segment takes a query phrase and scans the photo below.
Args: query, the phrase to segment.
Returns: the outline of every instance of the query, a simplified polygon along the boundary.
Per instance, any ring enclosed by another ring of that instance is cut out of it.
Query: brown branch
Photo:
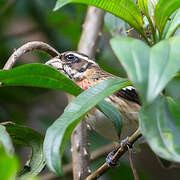
[[[93,161],[105,156],[114,149],[114,145],[113,144],[109,144],[104,146],[100,148],[99,148],[93,152],[91,153],[90,160]],[[40,179],[45,180],[49,180],[55,179],[59,178],[55,175],[51,173],[47,173],[47,174],[40,176]],[[70,174],[68,173],[72,172],[72,163],[68,164],[63,166],[63,170],[64,174]]]
[[[10,57],[3,68],[5,70],[11,69],[12,67],[19,58],[26,53],[30,51],[36,50],[40,50],[44,51],[53,57],[57,56],[58,55],[60,54],[53,48],[49,45],[43,42],[37,41],[31,41],[33,42],[29,42],[25,44],[16,50],[14,52]]]
[[[86,123],[83,119],[76,127],[73,132],[72,137],[71,135],[72,153],[73,171],[73,179],[76,180],[84,180],[90,173],[90,156],[88,146],[88,141],[87,132]]]
[[[129,147],[132,147],[134,143],[135,143],[137,139],[139,139],[142,135],[140,131],[140,129],[137,129],[135,133],[131,136],[129,138],[127,142],[122,144],[119,148],[115,154],[112,158],[113,163],[116,163],[123,154],[127,151]],[[104,163],[103,165],[90,175],[85,179],[88,180],[93,180],[99,178],[101,176],[111,168],[109,167],[108,167],[107,163]]]
[[[87,129],[85,120],[84,119],[79,122],[79,123],[74,130],[74,131],[71,137],[72,151],[73,171],[73,179],[76,180],[83,180],[91,173],[90,166],[90,159],[87,134]],[[87,16],[86,14],[85,22],[83,26],[83,30],[78,47],[78,51],[88,55],[88,56],[92,57],[95,53],[99,35],[100,34],[103,22],[104,12],[101,10],[97,8],[93,7],[90,6],[87,11]]]
[[[104,21],[104,16],[105,12],[98,8],[89,6],[86,17],[85,22],[83,25],[83,32],[81,36],[80,41],[78,46],[78,50],[83,53],[88,55],[90,57],[94,57],[94,56],[96,53],[96,51],[98,39],[101,35],[102,34],[101,31]]]

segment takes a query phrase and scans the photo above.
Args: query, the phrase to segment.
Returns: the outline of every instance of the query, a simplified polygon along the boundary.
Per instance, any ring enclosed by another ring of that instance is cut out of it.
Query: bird
[[[109,96],[105,98],[105,100],[115,106],[120,112],[123,118],[122,123],[122,127],[120,136],[115,128],[113,123],[100,111],[96,108],[93,108],[86,116],[87,123],[97,132],[102,136],[110,140],[118,142],[125,142],[124,139],[127,140],[127,137],[131,136],[139,128],[138,113],[141,108],[141,102],[138,94],[134,86],[128,86],[121,89]],[[115,78],[121,78],[107,72],[100,68],[100,67],[94,60],[90,58],[86,55],[82,53],[74,51],[66,51],[51,59],[44,64],[51,66],[60,72],[73,81],[84,90],[86,90],[96,84],[108,79]],[[109,166],[112,166],[111,159],[114,154],[117,150],[116,148],[114,151],[109,154],[106,160]],[[144,139],[142,142],[144,143]]]
[[[86,117],[88,125],[102,136],[110,140],[117,141],[117,142],[133,134],[139,126],[138,117],[138,112],[141,108],[141,104],[140,99],[134,87],[132,86],[128,86],[124,88],[105,98],[105,100],[115,106],[119,110],[122,115],[123,119],[123,124],[120,136],[117,133],[113,123],[101,112],[97,108],[93,108]],[[107,79],[114,78],[120,78],[101,69],[97,63],[86,55],[75,51],[66,51],[46,62],[45,64],[50,66],[54,68],[69,78],[73,81],[84,90],[88,89],[94,85],[103,81]]]

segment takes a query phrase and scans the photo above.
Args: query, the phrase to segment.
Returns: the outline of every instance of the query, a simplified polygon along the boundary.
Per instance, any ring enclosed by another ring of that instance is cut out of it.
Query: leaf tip
[[[53,10],[53,11],[57,11],[58,10],[67,4],[68,4],[69,1],[63,2],[65,1],[58,0],[60,1],[57,1]]]

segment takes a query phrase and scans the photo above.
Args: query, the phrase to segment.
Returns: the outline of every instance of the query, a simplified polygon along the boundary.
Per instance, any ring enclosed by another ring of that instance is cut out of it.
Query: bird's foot
[[[114,150],[108,154],[106,158],[106,162],[108,166],[108,167],[113,168],[119,167],[120,163],[118,159],[118,162],[114,162],[113,160],[113,156],[115,155],[118,150],[118,148]]]
[[[129,136],[125,137],[127,138],[121,140],[120,145],[121,146],[125,145],[129,148],[130,148],[128,144]]]
[[[129,138],[130,137],[127,137],[120,142],[120,147],[119,147],[114,150],[108,154],[108,156],[106,158],[106,162],[108,166],[108,167],[113,168],[119,167],[120,165],[120,160],[115,158],[114,160],[113,156],[115,155],[119,148],[123,146],[127,146],[128,148],[128,149],[132,147],[129,147],[128,142]]]

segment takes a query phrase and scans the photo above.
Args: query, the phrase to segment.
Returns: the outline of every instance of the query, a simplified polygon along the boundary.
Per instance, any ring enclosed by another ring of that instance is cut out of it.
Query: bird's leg
[[[118,162],[116,162],[112,161],[112,157],[114,156],[118,149],[117,147],[116,149],[109,153],[106,158],[106,162],[108,166],[108,167],[113,168],[118,167],[120,163]]]
[[[128,137],[121,141],[120,146],[112,152],[110,153],[109,154],[106,159],[106,162],[110,168],[111,166],[112,168],[117,166],[119,159],[128,149],[133,148],[133,144],[141,137],[142,137],[142,135],[139,127],[132,135],[133,136]]]
[[[120,163],[120,160],[118,159],[113,159],[114,156],[119,149],[120,148],[123,146],[127,146],[128,149],[133,147],[129,146],[128,139],[129,141],[129,137],[127,137],[121,141],[119,147],[116,148],[116,149],[109,153],[107,157],[106,158],[106,162],[110,168],[112,168],[119,167]]]

